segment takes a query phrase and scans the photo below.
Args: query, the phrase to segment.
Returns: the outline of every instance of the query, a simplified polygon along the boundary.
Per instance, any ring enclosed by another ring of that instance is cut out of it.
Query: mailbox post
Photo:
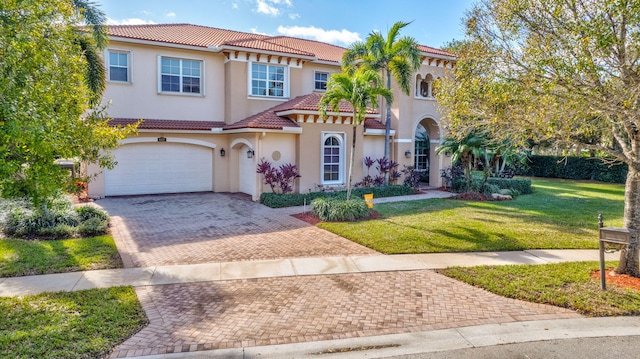
[[[635,231],[626,228],[608,227],[603,227],[602,213],[598,215],[599,222],[599,244],[600,266],[600,273],[601,289],[606,290],[605,256],[605,245],[610,244],[615,245],[621,248],[629,246],[635,238]]]

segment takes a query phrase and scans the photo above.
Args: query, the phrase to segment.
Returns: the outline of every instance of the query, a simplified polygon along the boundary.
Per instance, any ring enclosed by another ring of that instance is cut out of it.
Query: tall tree
[[[386,79],[386,88],[391,91],[391,76],[393,76],[402,92],[408,95],[410,90],[413,73],[419,68],[421,61],[421,52],[416,41],[412,37],[406,36],[400,37],[400,30],[411,23],[407,22],[396,22],[389,31],[386,38],[379,32],[371,32],[365,42],[357,42],[351,45],[343,55],[342,61],[343,67],[347,72],[351,72],[360,66],[365,66],[377,71],[382,71]],[[386,104],[385,129],[385,145],[384,156],[390,159],[391,102],[387,100]],[[385,179],[385,184],[389,184],[388,174]]]
[[[586,149],[607,153],[611,158],[628,164],[629,170],[626,182],[624,214],[624,227],[640,231],[640,110],[640,3],[636,0],[609,0],[587,1],[565,0],[481,0],[466,16],[466,39],[457,45],[459,58],[452,77],[441,80],[438,100],[446,114],[447,128],[452,136],[462,137],[468,132],[479,128],[490,131],[490,137],[498,141],[508,138],[523,147],[529,142],[554,142],[561,145],[577,145]],[[640,277],[637,243],[622,251],[618,272]],[[594,135],[600,136],[598,141],[593,140]]]
[[[133,132],[132,128],[120,129],[108,127],[101,109],[92,108],[91,103],[94,95],[87,85],[87,63],[78,41],[77,24],[83,22],[72,2],[67,0],[56,0],[24,1],[10,0],[0,3],[0,100],[0,193],[4,196],[28,196],[39,207],[45,209],[47,201],[68,184],[69,174],[53,162],[57,158],[66,158],[99,163],[104,166],[114,165],[107,151],[117,146],[118,141]]]
[[[352,178],[357,135],[357,126],[361,124],[364,120],[368,110],[377,106],[378,100],[378,95],[390,102],[394,99],[391,91],[381,86],[381,78],[378,72],[368,68],[364,68],[350,73],[341,73],[332,75],[328,81],[326,90],[321,99],[319,106],[319,111],[323,118],[326,118],[328,109],[338,113],[340,101],[345,101],[349,102],[353,109],[352,130],[352,141],[347,184],[347,201],[351,196]]]

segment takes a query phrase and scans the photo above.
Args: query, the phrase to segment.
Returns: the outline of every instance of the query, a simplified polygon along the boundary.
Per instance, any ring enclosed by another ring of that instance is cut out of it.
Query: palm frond
[[[86,25],[90,27],[93,38],[98,49],[102,49],[106,47],[108,40],[107,28],[106,28],[105,24],[107,20],[105,13],[100,9],[98,4],[89,0],[71,0],[75,9],[81,17]]]

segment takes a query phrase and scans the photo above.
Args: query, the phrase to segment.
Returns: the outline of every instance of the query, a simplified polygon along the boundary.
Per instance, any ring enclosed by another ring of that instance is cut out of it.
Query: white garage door
[[[164,143],[141,143],[124,145],[112,152],[118,164],[114,169],[105,172],[105,195],[109,196],[124,195],[213,191],[212,178],[212,149],[207,147],[178,143]]]

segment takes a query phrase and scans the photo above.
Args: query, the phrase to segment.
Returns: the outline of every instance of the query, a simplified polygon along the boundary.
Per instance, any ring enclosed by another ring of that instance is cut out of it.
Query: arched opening
[[[414,135],[414,157],[413,164],[420,175],[420,181],[425,185],[429,187],[438,187],[442,186],[441,170],[447,166],[447,158],[443,155],[436,154],[436,149],[440,142],[441,136],[441,130],[439,124],[433,117],[425,115],[416,125]]]
[[[422,124],[418,124],[416,128],[414,142],[414,165],[415,171],[420,172],[420,182],[429,183],[430,145],[429,135],[426,129]]]

